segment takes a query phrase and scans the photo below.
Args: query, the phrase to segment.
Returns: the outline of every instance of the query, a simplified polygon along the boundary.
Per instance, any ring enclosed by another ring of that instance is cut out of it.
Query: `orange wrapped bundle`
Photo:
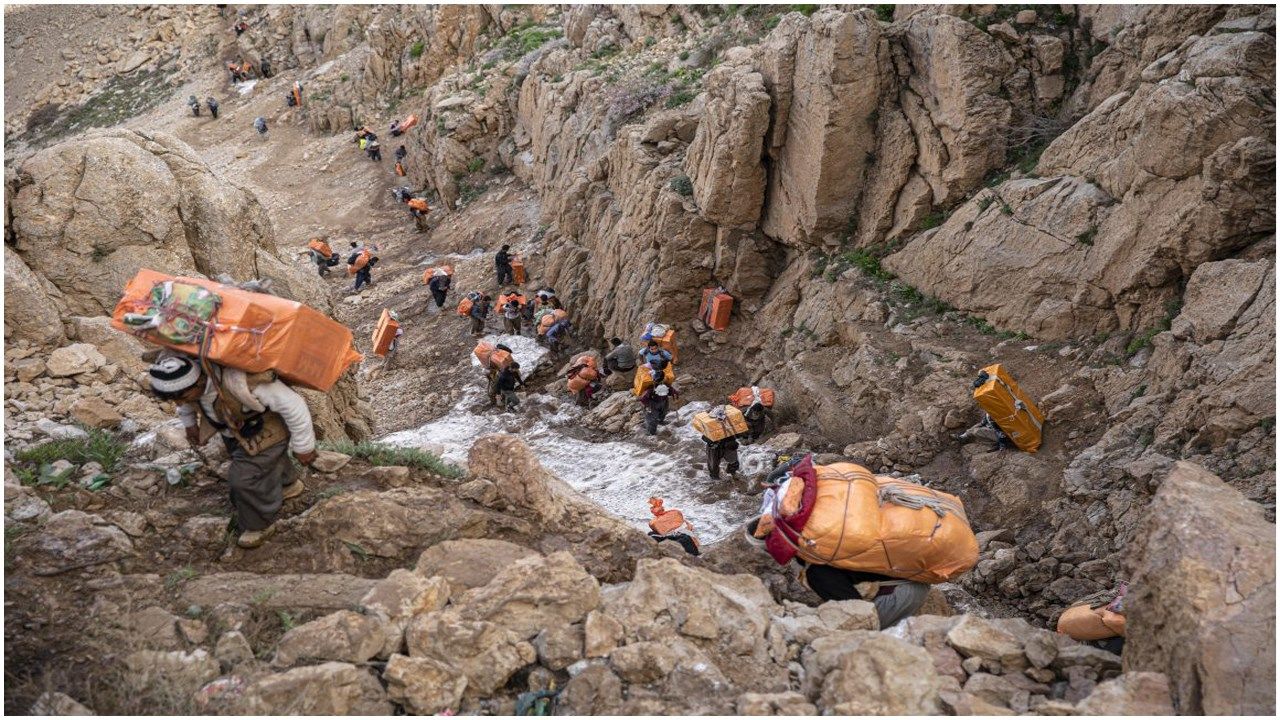
[[[368,264],[372,256],[372,254],[368,248],[361,248],[355,259],[354,263],[348,266],[348,275],[354,275]]]
[[[563,319],[567,318],[567,311],[560,309],[556,309],[551,312],[544,315],[539,322],[538,331],[538,335],[545,335],[555,323]]]
[[[1124,635],[1126,623],[1124,615],[1111,611],[1104,606],[1094,608],[1087,604],[1072,607],[1063,612],[1057,623],[1057,631],[1079,641],[1101,640]]]
[[[633,385],[633,395],[638,398],[647,390],[654,386],[654,381],[652,375],[652,371],[648,365],[642,365],[637,368],[634,376]],[[669,362],[663,371],[663,382],[670,387],[674,384],[675,378],[673,366]]]
[[[324,256],[325,258],[329,258],[333,253],[333,252],[329,244],[321,238],[314,238],[309,241],[309,249],[313,250]]]
[[[959,498],[901,479],[874,475],[864,467],[850,463],[814,467],[817,478],[817,496],[797,544],[799,557],[810,562],[928,583],[945,582],[971,569],[979,559],[977,542]]]
[[[993,364],[982,369],[990,378],[973,391],[973,397],[979,405],[1020,450],[1034,454],[1041,444],[1044,415],[1030,398],[1000,364]]]
[[[746,409],[758,402],[765,408],[773,408],[775,400],[775,393],[773,389],[753,387],[741,387],[729,396],[730,403],[739,408]]]
[[[525,266],[522,259],[517,255],[511,259],[512,274],[513,282],[518,285],[523,285],[527,279]]]
[[[652,531],[660,535],[666,535],[685,528],[687,524],[681,510],[665,510],[662,498],[650,498],[649,503],[654,518],[649,522],[649,526]],[[687,529],[692,530],[691,524]]]
[[[372,336],[373,353],[383,358],[388,354],[391,345],[395,338],[400,324],[390,311],[384,308]]]
[[[568,379],[568,391],[578,393],[600,377],[594,355],[588,354],[574,360]]]
[[[527,297],[518,291],[510,294],[500,294],[497,299],[497,308],[504,308],[509,301],[515,300],[519,306],[523,308],[527,303]]]
[[[422,276],[422,280],[424,285],[429,283],[434,276],[441,275],[452,276],[454,271],[452,266],[448,265],[443,265],[436,267],[430,267],[425,270]]]
[[[486,369],[501,369],[510,365],[514,360],[512,354],[507,350],[498,348],[491,344],[480,341],[472,352]]]
[[[301,303],[270,295],[243,290],[205,279],[178,277],[143,268],[128,284],[112,315],[112,326],[158,345],[194,355],[202,353],[212,362],[252,373],[273,370],[289,383],[327,392],[349,366],[363,358],[353,347],[351,330],[323,314]]]

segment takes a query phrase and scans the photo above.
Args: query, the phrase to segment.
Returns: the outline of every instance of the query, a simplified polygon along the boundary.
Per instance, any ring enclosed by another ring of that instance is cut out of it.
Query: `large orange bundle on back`
[[[361,248],[356,257],[354,263],[348,266],[348,275],[354,275],[368,264],[372,256],[372,254],[368,248]]]
[[[741,387],[728,397],[733,406],[743,409],[751,407],[754,403],[758,402],[766,408],[773,408],[775,400],[775,393],[773,389],[753,387]]]
[[[275,296],[243,290],[204,279],[172,276],[144,268],[129,282],[113,313],[112,327],[136,334],[144,340],[193,355],[200,355],[199,336],[205,336],[204,355],[212,362],[253,373],[272,370],[291,383],[327,392],[348,367],[363,358],[353,347],[350,329],[306,305]],[[201,288],[212,294],[214,306],[209,308],[212,320],[199,318],[181,301],[184,291]],[[150,314],[156,320],[149,326],[135,324]],[[167,290],[175,302],[158,301]],[[130,315],[131,324],[125,322],[125,315]],[[188,336],[183,342],[175,338]]]
[[[982,408],[1019,449],[1029,453],[1036,453],[1042,441],[1043,414],[1029,396],[1024,393],[1013,378],[997,363],[981,369],[990,377],[986,382],[974,390],[973,396],[978,405]]]
[[[314,238],[310,240],[308,247],[312,250],[314,250],[328,259],[333,253],[333,252],[329,244],[320,238]]]
[[[514,360],[512,354],[505,350],[496,348],[495,345],[481,341],[477,345],[472,352],[486,369],[501,369],[510,365]]]
[[[436,267],[430,267],[425,270],[422,276],[422,280],[424,284],[428,284],[432,278],[439,275],[452,276],[453,274],[453,267],[449,265],[443,265]]]
[[[725,418],[721,419],[709,412],[696,413],[691,420],[691,426],[705,438],[714,442],[718,442],[726,438],[743,435],[749,432],[749,427],[743,414],[739,409],[730,405],[723,406]]]
[[[512,273],[514,284],[521,285],[526,282],[526,270],[522,259],[518,256],[514,256],[511,260]]]
[[[861,571],[929,583],[945,582],[971,569],[979,559],[977,541],[964,513],[963,503],[957,497],[901,479],[874,475],[864,467],[849,462],[814,467],[817,477],[817,496],[798,543],[798,556],[807,561],[855,571]]]
[[[647,365],[641,365],[636,370],[633,382],[633,393],[635,397],[639,397],[647,390],[654,386],[654,382],[652,376],[652,372]],[[673,365],[668,363],[663,372],[663,382],[669,386],[673,386],[675,379]]]
[[[567,387],[570,392],[578,393],[600,377],[595,356],[591,354],[585,354],[571,361],[573,368],[568,379]]]
[[[391,317],[390,311],[384,308],[372,336],[373,353],[383,358],[388,354],[390,347],[396,336],[396,332],[399,328],[399,322]]]
[[[1057,624],[1057,631],[1079,641],[1100,640],[1125,635],[1126,624],[1125,616],[1107,609],[1105,606],[1094,608],[1087,604],[1073,606],[1062,613]]]
[[[418,116],[415,114],[410,114],[403,123],[400,124],[399,128],[402,132],[410,129],[416,125],[418,121]]]
[[[538,335],[545,335],[555,323],[563,319],[567,318],[567,311],[560,309],[556,309],[551,312],[544,315],[539,322],[538,331]]]
[[[523,308],[527,303],[527,298],[522,293],[517,292],[509,294],[500,294],[497,299],[497,308],[504,308],[509,301],[514,300]]]

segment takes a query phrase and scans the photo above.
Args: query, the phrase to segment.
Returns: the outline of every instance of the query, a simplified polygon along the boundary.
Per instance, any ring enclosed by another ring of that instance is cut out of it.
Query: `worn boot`
[[[284,487],[282,493],[282,499],[287,500],[300,496],[305,490],[305,486],[301,480],[296,480],[289,485]]]
[[[262,530],[254,531],[246,531],[241,533],[237,541],[238,547],[249,549],[260,547],[275,531],[275,525],[273,524]]]

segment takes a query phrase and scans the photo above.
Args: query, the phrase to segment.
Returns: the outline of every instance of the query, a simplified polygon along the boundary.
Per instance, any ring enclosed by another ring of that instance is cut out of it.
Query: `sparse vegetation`
[[[284,610],[277,610],[277,616],[285,633],[296,627],[298,623],[296,618],[290,613]]]
[[[115,472],[129,445],[105,429],[86,429],[87,437],[56,440],[52,440],[17,452],[14,456],[14,471],[24,484],[48,484],[58,487],[65,486],[74,472],[87,463],[96,462],[103,468],[102,473],[109,475]],[[52,464],[63,459],[72,464],[73,471],[56,474],[51,473]]]
[[[686,175],[681,174],[670,181],[669,186],[672,190],[684,197],[692,196],[694,190],[691,179]]]
[[[484,169],[486,162],[484,158],[480,157],[475,157],[468,162],[466,167],[468,172],[473,173],[478,172]]]
[[[410,46],[409,53],[410,57],[415,60],[421,57],[425,50],[425,42],[420,40],[415,42]]]
[[[198,576],[198,572],[190,566],[186,566],[167,575],[164,583],[167,590],[172,590],[186,582]]]
[[[1097,226],[1090,226],[1087,230],[1082,232],[1076,236],[1077,241],[1081,244],[1088,246],[1092,246],[1094,243],[1094,238],[1097,232]]]
[[[883,22],[892,22],[896,5],[890,4],[879,4],[874,6],[874,9],[879,20]]]
[[[944,223],[948,216],[946,212],[939,210],[931,213],[921,220],[920,228],[926,230],[935,228],[940,226]]]
[[[342,453],[365,460],[375,466],[404,466],[422,469],[447,478],[457,478],[463,475],[462,471],[454,465],[446,463],[434,454],[414,448],[403,448],[370,441],[361,442],[341,441],[339,442],[322,443],[322,448]]]
[[[498,44],[503,56],[507,60],[515,60],[541,47],[550,40],[561,37],[563,33],[559,27],[539,25],[529,21],[513,29],[501,38]]]

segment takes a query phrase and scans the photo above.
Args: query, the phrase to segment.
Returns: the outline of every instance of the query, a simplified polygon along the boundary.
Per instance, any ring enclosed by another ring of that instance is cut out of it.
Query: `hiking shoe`
[[[282,498],[286,500],[298,497],[305,491],[305,486],[301,480],[296,480],[291,484],[284,487],[282,493]]]
[[[274,534],[275,528],[273,524],[262,530],[241,532],[237,540],[237,545],[242,548],[250,549],[260,547],[270,536]]]

